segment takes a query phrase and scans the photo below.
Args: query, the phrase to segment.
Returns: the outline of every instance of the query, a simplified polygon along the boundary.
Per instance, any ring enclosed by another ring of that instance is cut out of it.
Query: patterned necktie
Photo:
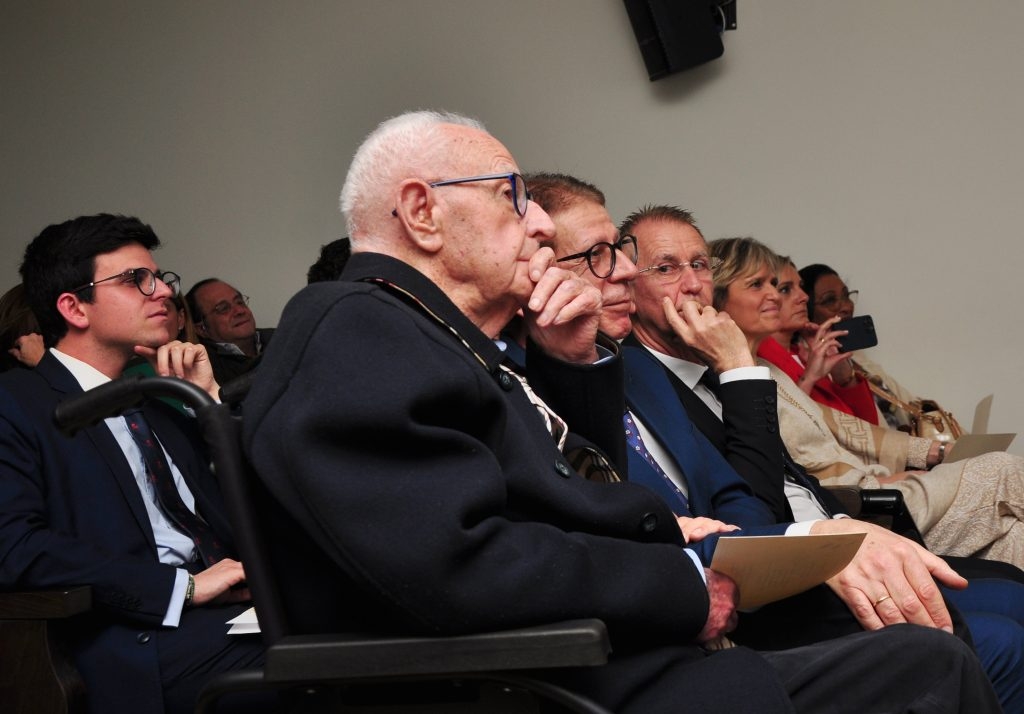
[[[623,421],[625,429],[627,446],[641,456],[654,470],[678,495],[685,507],[687,512],[681,515],[689,516],[688,499],[682,491],[663,470],[647,449],[636,425],[628,409],[623,416]]]
[[[125,413],[124,418],[132,436],[142,453],[147,468],[147,478],[153,486],[162,510],[177,528],[192,539],[199,554],[207,567],[228,556],[223,545],[208,524],[189,509],[182,499],[175,483],[172,472],[160,446],[140,410],[136,409]]]

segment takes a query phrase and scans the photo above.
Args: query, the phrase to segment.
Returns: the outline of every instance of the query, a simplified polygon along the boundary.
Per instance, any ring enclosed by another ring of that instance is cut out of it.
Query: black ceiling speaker
[[[652,81],[720,57],[725,52],[721,36],[722,29],[722,3],[715,0],[623,0],[649,76]]]

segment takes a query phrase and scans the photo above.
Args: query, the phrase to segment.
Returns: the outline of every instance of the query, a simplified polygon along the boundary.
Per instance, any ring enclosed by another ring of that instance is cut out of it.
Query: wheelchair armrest
[[[265,666],[265,677],[268,682],[278,682],[420,676],[426,675],[598,665],[606,663],[610,647],[606,627],[600,620],[578,620],[533,627],[488,633],[447,637],[378,637],[343,634],[285,636],[268,648]]]
[[[85,711],[85,686],[63,642],[60,631],[63,622],[92,609],[92,589],[84,586],[58,590],[14,592],[0,592],[0,701],[4,701],[4,711],[13,714],[59,714]]]
[[[904,507],[904,503],[902,493],[895,489],[865,489],[855,486],[827,486],[828,491],[839,500],[843,507],[843,512],[855,518],[860,518],[864,516],[893,516],[899,513]]]
[[[890,515],[894,516],[904,508],[903,493],[895,489],[861,489],[860,494],[862,514],[885,515]]]
[[[81,586],[66,589],[13,592],[0,592],[0,620],[42,620],[67,618],[88,611],[92,606],[91,588],[87,586]]]

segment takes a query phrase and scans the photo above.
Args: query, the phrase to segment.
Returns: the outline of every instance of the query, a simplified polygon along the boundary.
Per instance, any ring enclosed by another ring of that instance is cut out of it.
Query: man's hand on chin
[[[679,338],[692,350],[697,353],[714,372],[721,373],[734,368],[752,366],[756,364],[745,335],[727,313],[718,311],[709,305],[702,305],[695,300],[684,302],[678,311],[670,298],[665,297],[662,305],[667,321]]]
[[[140,345],[135,347],[135,352],[149,361],[157,375],[178,377],[194,384],[205,391],[215,400],[219,398],[219,385],[214,377],[212,366],[205,346],[176,340],[155,348]]]
[[[535,277],[535,285],[524,314],[529,337],[546,353],[566,362],[587,364],[597,361],[596,337],[601,314],[602,300],[600,291],[574,272],[558,267],[551,250],[542,248],[530,260],[530,274]]]

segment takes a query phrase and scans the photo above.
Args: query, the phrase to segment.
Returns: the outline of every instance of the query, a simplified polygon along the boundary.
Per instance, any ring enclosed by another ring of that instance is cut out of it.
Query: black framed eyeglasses
[[[509,181],[511,192],[510,199],[517,215],[524,218],[531,195],[528,190],[523,176],[514,172],[509,172],[441,180],[428,183],[432,187],[441,187],[489,180],[504,179]]]
[[[703,277],[717,269],[722,263],[722,259],[715,257],[701,256],[689,261],[681,263],[666,260],[654,265],[643,268],[638,271],[641,275],[650,275],[655,277],[659,282],[668,283],[674,282],[680,278],[684,269],[688,267],[699,277]]]
[[[600,279],[608,278],[614,272],[616,264],[616,250],[620,251],[634,264],[638,258],[637,240],[635,236],[627,234],[622,236],[615,243],[601,242],[595,244],[585,251],[560,258],[555,262],[564,262],[585,259],[588,267],[594,276]]]
[[[141,267],[127,270],[121,273],[85,284],[69,291],[75,293],[88,288],[92,288],[102,283],[120,279],[123,284],[133,284],[145,296],[150,296],[155,293],[158,279],[165,284],[172,290],[172,296],[178,296],[180,289],[180,278],[176,273],[169,271],[153,271],[147,268]]]

